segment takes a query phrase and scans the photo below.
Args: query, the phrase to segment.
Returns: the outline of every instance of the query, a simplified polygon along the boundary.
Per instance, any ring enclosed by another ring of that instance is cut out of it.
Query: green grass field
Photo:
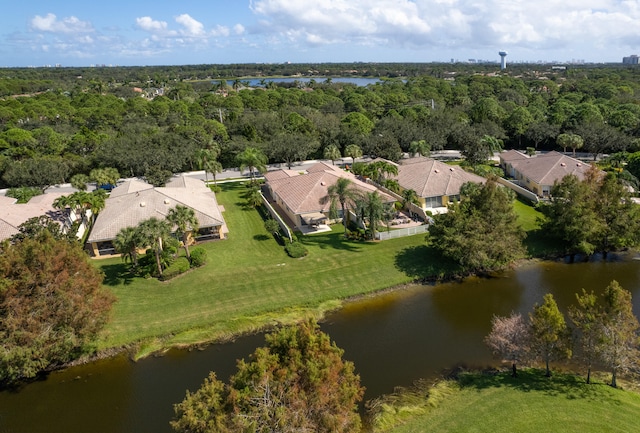
[[[372,243],[349,242],[342,239],[342,225],[336,225],[331,233],[300,237],[300,241],[309,249],[309,255],[301,259],[290,259],[284,250],[263,227],[263,220],[255,209],[247,208],[241,195],[245,188],[241,183],[225,183],[217,201],[225,207],[224,216],[230,229],[228,239],[200,244],[208,251],[208,264],[167,282],[130,276],[120,257],[95,262],[106,274],[105,284],[117,297],[112,316],[99,344],[100,350],[143,341],[140,354],[170,346],[223,339],[238,333],[250,332],[278,321],[310,315],[318,316],[325,310],[338,307],[343,299],[380,290],[445,272],[434,265],[437,261],[430,249],[426,247],[423,235]]]
[[[393,428],[376,428],[374,432],[401,433],[435,432],[458,433],[496,433],[507,432],[530,433],[549,432],[578,433],[627,432],[639,431],[640,394],[612,388],[602,383],[585,384],[582,378],[571,375],[557,374],[550,378],[544,377],[544,372],[537,370],[524,370],[515,380],[507,373],[491,376],[472,374],[464,376],[459,382],[445,382],[435,387],[432,396],[428,399],[413,400],[407,399],[393,410],[388,410],[387,422],[392,423],[393,417],[399,423]]]

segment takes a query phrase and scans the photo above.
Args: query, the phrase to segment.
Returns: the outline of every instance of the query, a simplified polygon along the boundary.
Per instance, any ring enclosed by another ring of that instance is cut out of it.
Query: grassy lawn
[[[586,385],[583,379],[570,375],[555,374],[551,379],[545,377],[543,372],[536,370],[525,370],[515,379],[506,373],[494,376],[478,375],[466,375],[458,382],[446,382],[435,387],[429,401],[422,398],[420,405],[412,403],[403,407],[397,406],[397,419],[403,424],[393,428],[374,430],[395,433],[426,432],[485,432],[489,433],[506,432],[533,433],[555,431],[583,433],[618,432],[637,431],[640,411],[640,394],[612,388],[602,383]]]
[[[544,234],[540,228],[540,224],[539,219],[542,218],[542,213],[529,204],[517,199],[514,203],[514,207],[517,214],[519,223],[526,233],[526,237],[524,241],[525,246],[528,252],[531,257],[546,257],[555,255],[559,251],[561,251],[561,246],[552,240],[548,239]]]
[[[263,227],[263,221],[257,211],[246,207],[241,195],[245,188],[241,183],[224,184],[217,201],[225,207],[224,215],[229,228],[228,240],[200,244],[208,251],[208,264],[167,282],[134,277],[128,274],[126,265],[118,258],[93,262],[106,273],[105,284],[117,297],[112,316],[99,344],[101,349],[142,342],[139,355],[170,346],[222,339],[243,332],[250,332],[278,321],[309,315],[319,316],[325,310],[338,307],[341,299],[372,292],[445,272],[434,265],[437,260],[430,249],[425,246],[424,235],[373,243],[361,243],[342,240],[342,225],[336,225],[331,233],[300,237],[300,241],[309,249],[309,255],[301,259],[291,259]]]

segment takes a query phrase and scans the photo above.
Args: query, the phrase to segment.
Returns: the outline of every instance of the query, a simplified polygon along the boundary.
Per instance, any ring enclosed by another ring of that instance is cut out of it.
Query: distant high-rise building
[[[507,69],[506,68],[506,56],[509,54],[505,51],[500,51],[499,54],[501,58],[501,70]]]
[[[630,55],[632,56],[624,57],[622,63],[625,64],[638,65],[639,63],[639,56],[637,55]]]

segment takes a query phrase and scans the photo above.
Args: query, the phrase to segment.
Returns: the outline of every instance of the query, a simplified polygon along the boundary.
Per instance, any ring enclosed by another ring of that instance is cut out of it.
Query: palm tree
[[[84,174],[80,173],[73,175],[70,180],[71,186],[79,190],[83,191],[87,189],[87,184],[90,180],[88,176]]]
[[[268,159],[261,150],[253,147],[247,147],[244,151],[237,155],[237,159],[239,163],[240,172],[249,167],[250,172],[251,180],[254,181],[254,170],[261,172],[266,171],[266,166]]]
[[[429,156],[430,152],[430,147],[428,143],[424,140],[418,140],[410,143],[409,152],[414,156]]]
[[[200,149],[196,152],[196,161],[198,168],[205,171],[205,184],[208,184],[208,165],[211,161],[215,161],[219,155],[219,149],[215,148],[206,148]]]
[[[250,207],[256,208],[262,204],[262,196],[259,185],[251,184],[248,188],[245,194],[245,196],[247,203]]]
[[[384,184],[389,175],[398,175],[398,169],[397,165],[387,161],[379,160],[368,164],[368,171],[372,179],[379,184]]]
[[[331,160],[333,165],[335,165],[335,160],[341,158],[342,156],[339,148],[334,144],[330,144],[324,149],[324,153],[323,155],[325,159],[327,159]]]
[[[327,191],[328,195],[324,198],[331,202],[331,208],[334,209],[336,201],[340,203],[342,211],[344,229],[346,234],[348,218],[349,218],[348,213],[347,203],[349,200],[354,201],[358,196],[358,192],[353,186],[351,179],[340,177],[336,183],[330,186]]]
[[[490,157],[496,152],[501,152],[503,149],[503,142],[502,140],[490,135],[485,135],[480,139],[480,143],[485,146],[488,151]]]
[[[407,207],[409,203],[411,203],[417,206],[420,206],[419,198],[415,190],[411,189],[406,189],[402,191],[403,201],[403,207]]]
[[[170,225],[167,221],[159,219],[155,217],[151,217],[151,218],[140,223],[137,229],[140,237],[141,245],[147,246],[153,249],[155,255],[158,274],[162,276],[163,269],[162,271],[161,253],[163,249],[163,239],[169,237],[171,229]]]
[[[366,194],[363,199],[362,205],[362,209],[366,217],[369,221],[369,227],[371,231],[372,239],[376,240],[375,239],[377,224],[383,217],[385,207],[380,195],[375,191]]]
[[[344,151],[345,156],[351,157],[352,159],[352,164],[355,163],[355,159],[363,156],[362,150],[358,145],[354,144],[349,144],[345,149],[345,153]]]
[[[190,254],[188,246],[189,240],[189,232],[196,233],[198,229],[198,220],[193,209],[182,205],[176,205],[176,207],[170,209],[165,219],[177,227],[176,231],[181,235],[187,259],[191,260]]]
[[[212,175],[214,182],[214,186],[217,185],[216,178],[216,174],[218,173],[222,173],[223,169],[222,165],[218,160],[214,159],[206,162],[204,166],[205,174],[209,171]]]
[[[141,245],[141,241],[138,229],[133,227],[127,227],[122,229],[118,232],[114,241],[114,246],[117,252],[121,253],[122,258],[125,262],[129,260],[133,263],[134,268],[138,266],[138,250]]]

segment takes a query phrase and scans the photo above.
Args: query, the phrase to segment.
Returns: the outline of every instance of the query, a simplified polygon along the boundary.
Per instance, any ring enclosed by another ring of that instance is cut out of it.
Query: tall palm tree
[[[114,241],[114,246],[117,252],[121,253],[121,257],[125,262],[130,260],[135,268],[138,266],[138,250],[141,245],[140,235],[138,229],[133,227],[127,227],[122,229],[118,232]]]
[[[362,206],[363,212],[369,222],[369,226],[372,235],[372,239],[375,239],[377,224],[383,217],[385,207],[381,197],[376,190],[367,194],[363,197]]]
[[[325,199],[329,200],[332,208],[335,208],[336,201],[340,203],[342,211],[344,228],[346,234],[348,219],[348,209],[347,205],[348,201],[354,201],[358,196],[358,192],[353,185],[351,179],[340,177],[337,182],[329,187]]]
[[[160,277],[163,272],[161,258],[163,239],[167,238],[170,234],[171,228],[169,223],[165,220],[161,220],[155,217],[151,217],[151,218],[140,223],[137,229],[140,237],[141,245],[150,247],[154,252],[156,260],[157,270]]]
[[[345,156],[351,157],[352,159],[352,166],[354,162],[355,164],[355,159],[363,156],[362,150],[358,145],[354,144],[349,144],[345,149],[345,153],[344,151]]]
[[[212,161],[216,160],[219,155],[219,149],[215,148],[206,148],[200,149],[196,152],[196,161],[198,168],[205,171],[205,184],[208,184],[208,164]]]
[[[324,150],[324,151],[323,155],[325,159],[327,159],[331,160],[333,165],[335,165],[335,160],[336,160],[342,157],[340,150],[335,144],[329,144]]]
[[[216,178],[216,174],[218,173],[222,173],[223,169],[222,165],[218,160],[214,159],[206,162],[204,166],[205,173],[209,171],[212,175],[214,181],[214,185],[217,185]]]
[[[188,246],[189,240],[189,232],[196,233],[198,229],[198,220],[193,209],[182,205],[176,205],[175,207],[170,209],[165,219],[177,227],[176,233],[177,231],[182,238],[184,248],[187,259],[191,259]]]
[[[240,172],[249,167],[250,172],[251,180],[254,181],[254,170],[261,172],[266,171],[266,166],[268,159],[260,149],[253,147],[247,147],[244,151],[238,154],[237,159],[239,163]]]

